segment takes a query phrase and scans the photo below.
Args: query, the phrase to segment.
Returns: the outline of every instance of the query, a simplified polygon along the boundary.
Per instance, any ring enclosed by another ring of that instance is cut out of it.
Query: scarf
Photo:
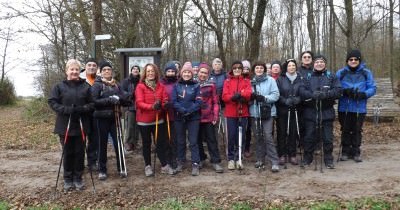
[[[267,77],[266,77],[265,73],[261,75],[257,75],[254,77],[256,82],[259,83],[260,83],[266,80]]]
[[[156,85],[156,80],[151,80],[145,79],[144,81],[145,85],[152,89],[154,91],[155,91]]]
[[[115,86],[116,85],[116,81],[113,77],[111,80],[106,80],[105,78],[101,78],[102,82],[107,86]]]
[[[297,74],[296,71],[293,75],[288,73],[287,71],[286,74],[286,75],[291,82],[292,82],[297,78]]]

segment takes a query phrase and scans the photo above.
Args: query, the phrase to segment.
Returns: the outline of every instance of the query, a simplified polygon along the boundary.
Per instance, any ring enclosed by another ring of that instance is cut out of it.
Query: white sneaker
[[[172,175],[176,174],[176,171],[171,168],[169,164],[167,164],[163,167],[161,167],[161,173],[163,174],[167,174]]]
[[[228,165],[228,169],[230,170],[234,170],[235,168],[235,161],[233,160],[229,160]]]
[[[279,170],[280,170],[278,165],[272,165],[271,171],[274,172],[279,172]]]
[[[152,165],[147,165],[145,168],[145,176],[148,177],[155,175],[154,174],[153,170],[151,166]]]

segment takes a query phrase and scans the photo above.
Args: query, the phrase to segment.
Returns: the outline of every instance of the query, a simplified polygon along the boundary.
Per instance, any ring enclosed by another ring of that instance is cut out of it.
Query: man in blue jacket
[[[345,161],[353,157],[355,162],[362,162],[360,154],[361,153],[360,149],[362,136],[362,128],[366,113],[367,99],[376,94],[376,85],[371,71],[367,69],[365,64],[362,60],[361,52],[358,50],[352,50],[347,55],[346,59],[347,65],[341,69],[336,74],[340,81],[343,91],[343,95],[340,99],[338,109],[339,120],[341,127],[341,136],[342,154],[340,160]]]

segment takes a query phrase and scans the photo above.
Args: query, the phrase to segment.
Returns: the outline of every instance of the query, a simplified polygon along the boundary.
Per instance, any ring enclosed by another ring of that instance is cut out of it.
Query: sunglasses
[[[354,58],[350,58],[349,61],[358,61],[360,60],[356,58],[352,59]]]

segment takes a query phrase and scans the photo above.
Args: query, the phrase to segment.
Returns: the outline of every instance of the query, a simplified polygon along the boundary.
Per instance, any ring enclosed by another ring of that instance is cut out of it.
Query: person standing
[[[125,148],[126,152],[132,152],[137,145],[139,137],[139,133],[136,121],[135,93],[136,87],[140,79],[140,67],[136,65],[131,67],[129,76],[123,80],[121,84],[121,88],[128,97],[127,109],[125,114],[127,121],[125,136],[126,137]]]
[[[366,113],[367,99],[375,95],[376,91],[376,85],[371,71],[367,69],[366,65],[362,60],[361,52],[358,50],[352,50],[347,53],[346,61],[347,65],[338,71],[336,74],[339,79],[343,89],[343,94],[341,98],[340,96],[338,110],[339,120],[341,127],[341,155],[340,160],[345,161],[352,157],[355,162],[362,162],[360,145],[362,141],[362,128]]]
[[[270,75],[273,79],[277,80],[281,73],[281,62],[277,60],[276,60],[272,62],[271,63],[271,75]]]
[[[254,75],[251,82],[252,84],[252,93],[251,98],[253,102],[250,107],[250,112],[252,124],[252,129],[255,135],[256,141],[256,153],[257,161],[255,165],[256,168],[263,168],[265,165],[265,157],[267,156],[272,165],[271,170],[273,172],[279,172],[278,157],[275,144],[274,144],[272,132],[273,128],[273,118],[276,114],[276,109],[274,104],[279,98],[279,91],[275,80],[266,74],[266,67],[264,63],[260,62],[256,62],[252,68]]]
[[[210,69],[207,63],[201,63],[199,66],[198,76],[198,80],[200,85],[200,94],[202,101],[201,110],[200,130],[203,132],[199,132],[198,139],[200,159],[202,159],[201,157],[204,152],[203,144],[204,140],[207,144],[208,151],[210,156],[210,162],[212,163],[214,170],[218,173],[223,173],[223,167],[219,164],[221,163],[221,159],[218,147],[218,142],[216,138],[215,130],[215,126],[218,120],[219,114],[219,107],[218,96],[216,93],[216,89],[215,84],[210,82],[209,79]]]
[[[152,134],[153,136],[157,155],[161,164],[161,173],[166,174],[173,175],[177,172],[171,168],[169,161],[170,161],[169,153],[170,154],[168,143],[167,131],[167,127],[165,119],[165,111],[162,106],[168,101],[168,96],[163,85],[159,82],[160,74],[157,65],[149,63],[145,65],[141,79],[135,91],[137,113],[136,118],[139,129],[141,133],[142,141],[142,149],[145,165],[145,176],[147,177],[154,176],[154,171],[151,165],[151,154]]]
[[[244,166],[237,164],[239,152],[239,127],[242,127],[241,139],[245,139],[245,135],[247,126],[247,118],[249,117],[248,102],[251,96],[251,88],[250,79],[242,77],[243,65],[241,61],[235,61],[232,65],[229,74],[229,78],[225,80],[223,88],[222,99],[225,103],[225,110],[224,115],[226,118],[227,125],[228,143],[228,169],[231,170],[240,169]]]
[[[340,83],[337,77],[330,71],[326,69],[326,59],[323,55],[314,56],[313,72],[308,76],[304,78],[304,85],[300,87],[300,97],[305,100],[305,105],[303,114],[305,127],[304,148],[303,163],[305,166],[310,165],[313,160],[313,154],[317,146],[322,146],[323,150],[323,155],[325,166],[329,169],[334,169],[335,167],[333,163],[333,122],[335,118],[335,112],[334,108],[335,100],[341,96],[342,92]]]
[[[175,126],[177,138],[178,160],[178,164],[177,171],[182,171],[186,159],[185,155],[186,147],[186,131],[188,136],[189,145],[191,153],[192,171],[192,176],[198,176],[199,174],[200,165],[199,149],[197,140],[201,115],[200,114],[200,107],[202,103],[200,95],[200,87],[198,83],[194,81],[193,76],[192,64],[189,62],[185,62],[181,70],[179,79],[174,88],[171,100],[172,100],[175,112]]]
[[[123,92],[120,88],[120,86],[117,81],[113,77],[113,70],[112,66],[109,62],[105,61],[101,63],[100,68],[101,78],[97,78],[91,89],[91,94],[95,104],[95,110],[93,114],[96,125],[97,134],[99,141],[98,162],[99,160],[99,180],[107,180],[107,151],[108,135],[111,135],[116,156],[117,169],[122,178],[126,177],[125,168],[124,161],[120,161],[120,155],[124,152],[120,146],[118,149],[117,128],[116,115],[121,115],[119,108],[120,104],[125,102],[123,98]]]
[[[250,158],[251,156],[250,150],[251,144],[251,132],[252,134],[251,125],[251,121],[249,116],[248,121],[248,122],[246,130],[246,137],[244,141],[244,155],[246,158]],[[243,68],[242,76],[251,80],[252,75],[251,72],[251,65],[249,61],[247,60],[242,60]]]
[[[215,83],[216,87],[217,94],[219,97],[222,108],[224,105],[221,100],[223,89],[225,79],[226,81],[227,76],[224,69],[223,68],[223,64],[220,58],[215,58],[212,63],[212,71],[210,75],[210,81],[214,83]]]
[[[74,187],[78,190],[83,190],[85,186],[82,179],[82,176],[84,168],[85,145],[84,136],[82,136],[82,129],[83,129],[84,134],[91,134],[91,113],[93,109],[93,104],[90,92],[90,85],[85,80],[80,78],[79,76],[81,64],[78,60],[71,59],[67,61],[65,73],[66,73],[66,79],[58,83],[52,88],[48,102],[49,106],[55,111],[57,115],[55,124],[54,133],[59,135],[59,139],[64,153],[63,160],[63,167],[64,189],[66,191],[72,190]]]
[[[313,69],[313,63],[312,65],[313,59],[313,53],[311,51],[307,50],[302,52],[300,58],[301,56],[301,66],[299,68],[298,73],[299,73],[304,77],[308,76],[307,75],[312,73]]]
[[[279,77],[277,81],[277,85],[279,89],[280,96],[277,105],[277,109],[278,121],[280,129],[277,135],[279,162],[280,165],[283,165],[289,162],[294,165],[298,164],[296,153],[298,140],[297,128],[301,126],[300,114],[301,108],[301,99],[299,91],[302,84],[302,78],[297,72],[297,65],[296,60],[292,59],[288,59],[284,64],[284,73]]]

